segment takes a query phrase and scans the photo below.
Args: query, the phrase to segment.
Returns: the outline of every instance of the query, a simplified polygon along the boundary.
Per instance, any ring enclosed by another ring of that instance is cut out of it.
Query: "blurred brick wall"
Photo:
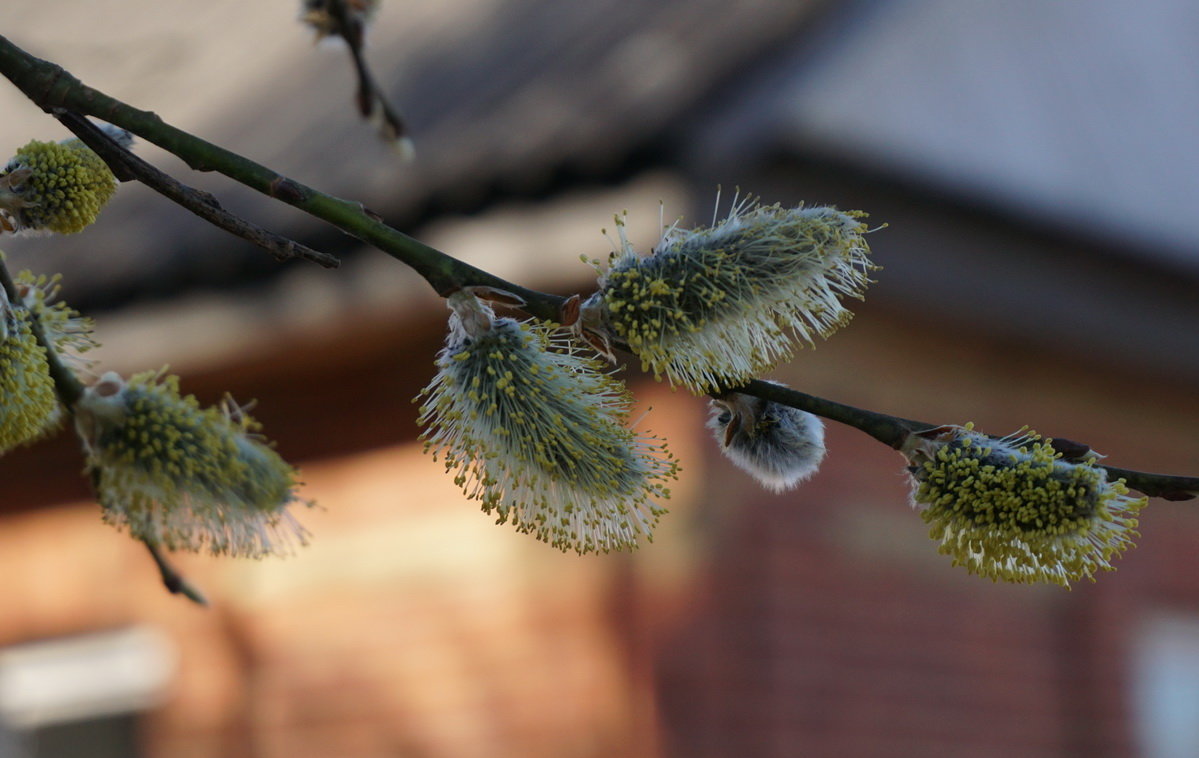
[[[686,471],[655,542],[632,556],[567,556],[489,522],[410,441],[310,461],[303,467],[310,494],[325,507],[303,515],[315,541],[296,558],[258,563],[184,557],[180,565],[213,599],[207,611],[165,594],[143,550],[101,524],[92,504],[68,505],[5,515],[0,533],[0,645],[146,622],[167,631],[178,649],[178,672],[161,705],[141,720],[146,754],[171,758],[353,756],[806,756],[1133,756],[1128,696],[1130,642],[1143,615],[1162,608],[1199,612],[1199,583],[1191,569],[1199,524],[1192,505],[1154,502],[1145,513],[1141,545],[1118,562],[1119,571],[1073,589],[997,585],[968,575],[938,554],[908,504],[900,457],[851,429],[829,428],[829,459],[814,480],[788,496],[769,496],[719,457],[701,429],[704,403],[679,392],[644,386],[637,394],[654,409],[643,425],[669,438]],[[784,377],[820,395],[934,421],[976,421],[984,429],[1005,433],[1025,423],[1090,442],[1128,466],[1184,471],[1194,467],[1196,399],[1188,387],[1142,383],[1133,373],[1097,372],[1012,344],[964,341],[921,324],[866,311],[850,330],[800,358]],[[324,434],[341,450],[358,422],[351,414],[295,418],[288,434]],[[238,392],[270,408],[273,376]]]
[[[747,486],[730,466],[716,459],[710,463],[711,549],[693,592],[694,604],[673,633],[657,640],[655,661],[668,755],[704,758],[730,755],[814,758],[968,756],[1136,756],[1130,687],[1132,650],[1140,623],[1163,609],[1199,614],[1199,584],[1194,571],[1199,519],[1194,504],[1153,500],[1143,515],[1140,545],[1115,563],[1119,570],[1067,591],[1056,587],[1000,585],[969,575],[937,552],[918,516],[908,508],[902,458],[854,430],[833,426],[828,431],[829,457],[818,475],[794,494],[775,497]],[[1134,374],[1103,371],[1012,343],[961,340],[938,325],[882,318],[875,313],[788,369],[789,379],[817,394],[935,422],[977,421],[982,429],[1005,434],[1025,424],[1092,443],[1116,465],[1193,473],[1199,453],[1191,422],[1199,411],[1196,392],[1185,384],[1143,383]]]
[[[144,549],[101,523],[95,505],[81,503],[6,515],[0,529],[0,646],[145,623],[165,631],[178,653],[177,671],[161,705],[141,718],[146,755],[191,758],[362,756],[652,756],[653,728],[635,704],[652,701],[649,679],[638,680],[619,626],[611,618],[613,588],[649,570],[655,576],[635,584],[644,599],[675,591],[688,570],[689,552],[670,542],[679,528],[667,522],[658,534],[667,544],[652,553],[583,556],[561,553],[489,518],[463,497],[442,468],[411,441],[346,456],[312,461],[303,468],[307,494],[322,505],[298,516],[314,535],[311,545],[292,558],[243,561],[184,555],[174,558],[185,574],[209,596],[213,607],[203,610],[165,592]],[[675,453],[695,459],[686,429],[699,427],[698,404],[651,386],[644,399],[656,406],[644,425],[679,441]],[[674,508],[682,520],[697,487],[683,483],[675,492]],[[321,421],[329,434],[352,434],[333,415]]]

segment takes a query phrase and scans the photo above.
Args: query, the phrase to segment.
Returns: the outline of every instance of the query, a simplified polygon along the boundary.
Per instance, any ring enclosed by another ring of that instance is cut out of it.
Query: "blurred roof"
[[[577,228],[600,229],[615,211],[658,193],[671,216],[694,208],[717,181],[744,186],[780,202],[817,201],[859,206],[893,226],[875,243],[886,271],[870,297],[991,334],[1053,343],[1082,355],[1154,365],[1160,371],[1199,378],[1199,335],[1184,326],[1198,319],[1199,231],[1188,226],[1187,203],[1199,193],[1199,156],[1191,128],[1199,111],[1199,84],[1186,76],[1199,67],[1199,10],[1187,0],[1150,0],[1131,9],[1119,0],[1093,0],[1085,4],[959,3],[948,0],[809,0],[805,2],[686,0],[418,0],[385,2],[370,35],[367,59],[413,130],[417,162],[403,165],[352,108],[354,81],[346,50],[334,43],[314,46],[292,0],[168,4],[134,0],[61,0],[6,7],[4,33],[20,46],[65,66],[90,84],[326,192],[361,201],[395,225],[511,279],[561,274],[581,253],[604,254],[602,239],[576,247]],[[20,265],[65,273],[67,298],[88,312],[194,293],[252,292],[259,323],[270,334],[285,322],[309,328],[332,300],[352,319],[382,305],[429,294],[415,278],[382,256],[353,256],[358,244],[320,222],[220,178],[180,171],[183,180],[214,192],[227,208],[318,248],[378,264],[330,276],[305,263],[280,264],[136,185],[125,187],[86,235],[2,242]],[[60,137],[63,130],[10,88],[0,87],[4,141],[14,149],[30,137]],[[490,225],[467,246],[450,226],[498,209],[503,237]],[[593,214],[550,240],[541,238],[546,224],[583,210]],[[179,161],[144,143],[138,152],[169,171]],[[785,161],[816,161],[814,185]],[[511,202],[541,203],[541,211],[511,210]],[[249,334],[248,313],[228,329]],[[538,226],[513,226],[513,217],[541,219]],[[269,296],[258,284],[284,282]]]
[[[1022,0],[993,3],[950,0],[869,0],[841,5],[838,17],[813,36],[736,105],[736,116],[717,125],[708,150],[735,141],[743,145],[780,144],[902,176],[1037,221],[1133,248],[1129,251],[1199,275],[1199,228],[1191,220],[1199,187],[1199,7],[1190,0],[1089,0],[1083,4]]]
[[[576,4],[547,0],[421,0],[385,3],[369,34],[367,59],[409,124],[419,153],[416,163],[405,165],[356,117],[352,66],[342,45],[330,41],[313,48],[311,30],[298,23],[295,0],[226,0],[181,4],[120,0],[99,4],[83,0],[6,7],[5,34],[21,47],[64,66],[89,84],[138,107],[154,110],[176,126],[226,146],[323,191],[359,200],[394,223],[420,221],[443,211],[472,211],[498,195],[545,192],[563,171],[600,178],[618,171],[630,154],[644,149],[718,87],[781,43],[794,39],[816,3],[739,0],[735,12],[717,0],[601,0]],[[60,243],[5,241],[14,252],[37,249],[41,264],[87,280],[87,292],[69,282],[69,293],[83,305],[112,305],[136,297],[231,282],[279,268],[269,257],[240,244],[138,187],[125,188],[86,235]],[[345,237],[289,208],[224,181],[184,172],[182,179],[214,191],[223,204],[267,226],[322,246],[344,247]],[[60,137],[63,130],[10,89],[0,88],[4,141],[14,149],[30,137]],[[167,170],[180,164],[143,143],[138,151]]]

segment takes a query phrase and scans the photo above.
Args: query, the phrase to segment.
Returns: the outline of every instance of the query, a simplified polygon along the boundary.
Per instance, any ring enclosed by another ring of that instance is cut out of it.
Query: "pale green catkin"
[[[492,318],[490,312],[470,303],[471,313],[452,315],[447,344],[438,357],[436,376],[420,395],[427,450],[438,452],[469,498],[481,501],[484,511],[553,546],[583,552],[635,549],[639,538],[649,538],[664,509],[652,501],[670,496],[664,480],[675,478],[678,467],[660,441],[639,437],[626,427],[631,400],[623,385],[602,370],[597,361],[575,352],[568,341],[555,339],[551,327]]]
[[[133,536],[171,550],[188,550],[251,557],[290,552],[293,542],[304,544],[306,533],[287,509],[292,503],[304,503],[296,496],[296,472],[272,449],[257,438],[258,425],[235,406],[202,408],[193,396],[180,396],[177,378],[152,371],[133,376],[127,383],[111,372],[87,390],[78,405],[76,423],[84,443],[88,466],[96,476],[98,493],[106,522],[128,529]]]

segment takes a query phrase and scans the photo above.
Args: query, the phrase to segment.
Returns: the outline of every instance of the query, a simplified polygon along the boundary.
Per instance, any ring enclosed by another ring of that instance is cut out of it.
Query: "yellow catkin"
[[[32,331],[30,311],[22,307],[10,308],[6,302],[0,305],[0,317],[4,322],[3,337],[0,341],[0,453],[31,443],[57,428],[62,418],[61,410],[49,369],[46,352],[37,342]]]
[[[64,234],[78,233],[94,222],[99,212],[115,192],[117,180],[102,159],[78,140],[68,140],[62,143],[33,141],[19,149],[0,175],[0,209],[13,231],[46,231]]]
[[[1148,498],[1132,498],[1122,480],[1108,482],[1105,470],[1089,459],[1077,462],[1064,462],[1048,441],[1029,431],[1003,439],[988,438],[967,426],[941,429],[936,437],[913,446],[907,455],[912,463],[913,498],[941,551],[976,575],[1012,582],[1049,582],[1067,586],[1072,579],[1093,578],[1097,572],[1112,570],[1111,560],[1133,545],[1138,514]]]

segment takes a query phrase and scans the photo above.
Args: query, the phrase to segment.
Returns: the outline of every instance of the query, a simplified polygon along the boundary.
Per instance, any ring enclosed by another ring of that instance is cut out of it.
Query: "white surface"
[[[34,728],[54,723],[141,710],[159,702],[175,669],[175,652],[165,635],[150,628],[140,627],[63,639],[29,643],[0,650],[0,721],[17,728]]]
[[[1133,665],[1133,713],[1138,745],[1144,758],[1193,758],[1199,754],[1199,616],[1170,615],[1157,618],[1144,625],[1137,639]]]
[[[1199,183],[1199,5],[1191,0],[1065,0],[1057,3],[1040,0],[892,0],[865,5],[866,10],[848,19],[824,41],[819,52],[798,62],[784,103],[787,138],[805,149],[856,157],[888,169],[919,173],[947,187],[1007,205],[1030,215],[1160,246],[1159,254],[1199,262],[1199,228],[1192,221]]]

